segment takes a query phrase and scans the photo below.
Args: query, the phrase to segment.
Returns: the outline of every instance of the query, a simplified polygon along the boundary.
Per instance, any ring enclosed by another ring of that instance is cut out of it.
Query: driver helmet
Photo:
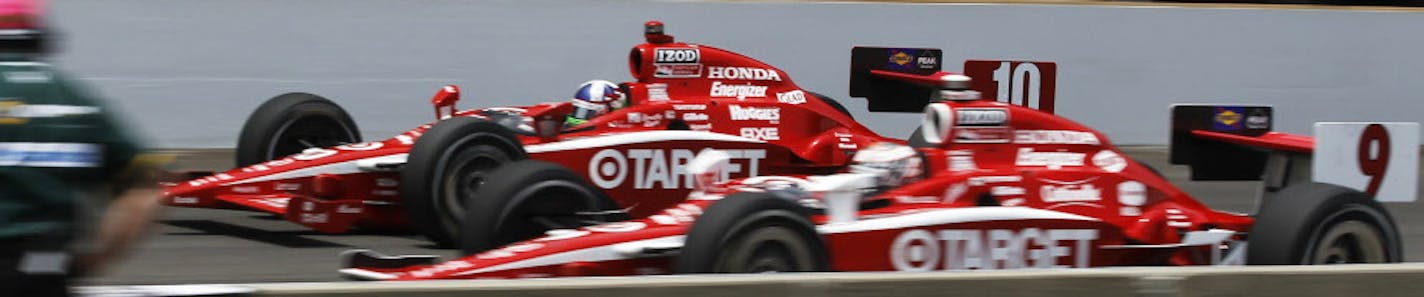
[[[849,171],[853,173],[866,173],[876,175],[877,185],[881,187],[895,187],[921,179],[923,171],[920,158],[915,150],[909,146],[888,142],[880,142],[862,148],[854,155]]]
[[[572,100],[574,111],[566,117],[566,125],[575,125],[582,124],[595,117],[623,107],[625,98],[624,94],[619,90],[619,86],[609,81],[603,80],[591,80],[581,84],[575,94]]]

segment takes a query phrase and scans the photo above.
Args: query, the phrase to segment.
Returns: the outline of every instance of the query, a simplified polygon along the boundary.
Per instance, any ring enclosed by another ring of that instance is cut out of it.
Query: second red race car
[[[1375,263],[1402,261],[1401,239],[1394,221],[1377,200],[1412,200],[1416,191],[1418,124],[1328,124],[1316,137],[1273,132],[1271,107],[1182,105],[1173,107],[1172,162],[1191,166],[1194,180],[1261,180],[1264,186],[1258,213],[1251,215],[1212,210],[1143,164],[1126,157],[1103,134],[1075,122],[1038,110],[980,99],[978,93],[968,89],[969,77],[945,72],[915,73],[885,63],[895,49],[855,48],[852,61],[851,94],[899,111],[924,111],[915,146],[889,142],[861,146],[845,174],[749,177],[725,182],[716,181],[732,164],[732,154],[712,152],[701,155],[687,165],[699,187],[678,204],[643,218],[571,229],[549,230],[544,236],[438,263],[431,256],[390,257],[363,250],[344,252],[344,277],[368,280],[458,279],[682,273],[800,271],[910,271],[1158,265]],[[521,174],[502,168],[494,174]],[[526,166],[538,166],[541,161],[525,160]]]
[[[629,51],[628,66],[635,81],[618,84],[592,82],[584,84],[573,101],[514,107],[495,107],[457,111],[454,106],[460,95],[458,88],[447,85],[432,100],[438,121],[382,141],[362,142],[352,119],[337,104],[313,94],[293,93],[272,98],[254,112],[242,130],[237,151],[238,168],[172,184],[166,190],[162,203],[172,206],[253,210],[272,213],[323,232],[345,232],[351,228],[404,229],[412,225],[438,244],[453,247],[464,225],[478,226],[478,236],[466,236],[467,245],[492,247],[540,235],[545,231],[650,215],[680,202],[694,184],[684,167],[696,154],[711,149],[729,152],[733,161],[726,178],[775,174],[835,172],[844,166],[854,149],[887,139],[858,124],[844,108],[831,99],[799,88],[786,72],[746,56],[710,46],[674,41],[657,21],[645,25],[645,42]],[[495,167],[523,159],[545,160],[555,165],[512,167],[513,174],[490,174]],[[471,203],[484,203],[472,212],[465,211]]]

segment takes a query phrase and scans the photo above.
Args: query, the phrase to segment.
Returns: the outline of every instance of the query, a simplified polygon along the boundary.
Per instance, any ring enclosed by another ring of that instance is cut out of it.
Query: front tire
[[[523,160],[510,163],[492,172],[486,186],[482,187],[475,195],[476,199],[468,203],[460,239],[460,248],[465,255],[474,254],[518,241],[534,238],[552,229],[571,229],[608,222],[621,221],[629,219],[612,199],[586,182],[577,174],[557,164],[536,160]]]
[[[728,196],[710,206],[689,230],[684,246],[676,261],[676,270],[680,273],[749,273],[826,271],[829,267],[824,243],[812,224],[806,217],[807,210],[794,202],[768,193],[756,193],[742,192]]]
[[[467,205],[476,199],[475,193],[486,184],[490,172],[506,163],[526,158],[522,146],[511,132],[498,124],[473,118],[459,117],[441,121],[424,133],[411,148],[406,166],[401,172],[400,194],[410,220],[417,229],[439,247],[453,247],[456,243]]]
[[[246,121],[241,131],[236,149],[235,160],[237,166],[242,167],[267,161],[277,158],[298,153],[308,148],[320,148],[360,142],[361,138],[358,128],[350,115],[336,103],[316,95],[307,93],[287,93],[269,99],[256,109]]]
[[[1271,204],[1265,206],[1257,217],[1248,239],[1247,262],[1253,265],[1281,265],[1400,262],[1402,258],[1401,241],[1395,224],[1388,212],[1377,202],[1359,191],[1335,185],[1319,183],[1307,183],[1288,187],[1277,193]]]

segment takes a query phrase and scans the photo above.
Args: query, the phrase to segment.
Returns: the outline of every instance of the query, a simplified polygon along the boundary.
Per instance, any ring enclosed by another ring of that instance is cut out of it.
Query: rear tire
[[[558,164],[536,160],[523,160],[510,163],[492,172],[485,186],[475,193],[476,200],[468,202],[460,238],[460,248],[465,255],[473,254],[520,241],[537,237],[552,229],[571,229],[608,222],[622,221],[630,219],[607,195],[585,182],[582,177]]]
[[[681,273],[748,273],[826,271],[829,266],[824,243],[812,224],[806,217],[807,209],[789,200],[766,193],[743,192],[730,195],[708,207],[689,230],[684,246],[676,261],[676,272]]]
[[[1248,237],[1247,262],[1253,265],[1281,265],[1398,262],[1402,260],[1401,242],[1396,225],[1390,215],[1380,204],[1361,192],[1335,185],[1320,183],[1309,183],[1290,186],[1277,193],[1271,204],[1263,206]]]
[[[464,218],[467,204],[479,198],[474,194],[485,184],[490,172],[506,163],[527,158],[521,144],[509,130],[495,123],[467,117],[457,117],[438,122],[417,139],[410,151],[406,167],[401,172],[400,194],[408,216],[414,227],[440,247],[454,247]]]
[[[240,133],[236,149],[235,162],[238,167],[255,164],[298,153],[308,148],[319,148],[361,142],[360,132],[351,116],[334,102],[313,94],[305,93],[288,93],[271,98],[258,107],[247,119]]]

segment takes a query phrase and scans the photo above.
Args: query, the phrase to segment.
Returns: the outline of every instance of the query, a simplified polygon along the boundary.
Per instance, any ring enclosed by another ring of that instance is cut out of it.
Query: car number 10
[[[973,85],[974,89],[981,92],[983,96],[993,98],[998,101],[1033,108],[1050,113],[1054,113],[1054,96],[1056,76],[1056,63],[1050,62],[1030,61],[970,60],[965,62],[965,73],[977,81]]]

